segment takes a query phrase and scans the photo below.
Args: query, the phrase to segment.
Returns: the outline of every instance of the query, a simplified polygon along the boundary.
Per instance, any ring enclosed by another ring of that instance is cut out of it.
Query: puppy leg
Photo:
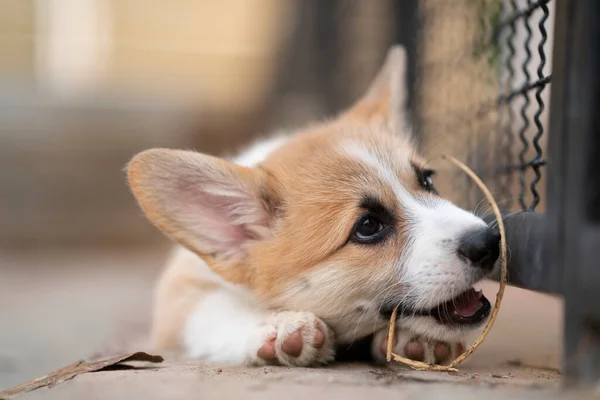
[[[248,302],[225,291],[215,291],[202,299],[189,318],[184,333],[184,340],[186,351],[189,356],[220,364],[249,365],[281,364],[291,366],[312,366],[332,361],[334,357],[333,342],[333,332],[314,314],[306,312],[291,312],[265,313]]]

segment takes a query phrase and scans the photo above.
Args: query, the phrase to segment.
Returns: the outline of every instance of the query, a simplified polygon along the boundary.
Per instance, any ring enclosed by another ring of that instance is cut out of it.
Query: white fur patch
[[[391,165],[387,164],[383,159],[370,149],[363,146],[358,143],[351,141],[347,141],[342,144],[343,151],[352,158],[365,164],[374,170],[376,175],[386,184],[391,188],[401,204],[410,211],[412,209],[417,207],[417,202],[410,194],[400,183]],[[402,152],[402,150],[398,150],[400,154],[397,156],[404,157],[408,160],[410,155],[408,151]],[[412,168],[407,163],[408,169],[406,173],[412,172]]]
[[[259,306],[254,298],[240,288],[236,290],[223,288],[213,291],[204,298],[196,307],[189,318],[184,333],[184,342],[188,356],[200,358],[206,361],[221,364],[251,364],[258,361],[256,353],[266,339],[267,333],[264,326],[266,315],[261,312]]]
[[[466,263],[458,255],[457,251],[461,237],[469,231],[486,227],[485,223],[471,213],[457,207],[445,200],[440,200],[430,207],[421,206],[416,213],[412,214],[417,218],[413,221],[411,231],[412,243],[405,254],[401,280],[411,290],[406,296],[405,301],[413,307],[419,309],[431,308],[465,291],[482,278],[480,271]]]
[[[272,153],[284,144],[289,140],[289,135],[281,134],[262,140],[258,141],[253,144],[243,152],[231,161],[239,165],[249,167],[257,165],[263,161]]]

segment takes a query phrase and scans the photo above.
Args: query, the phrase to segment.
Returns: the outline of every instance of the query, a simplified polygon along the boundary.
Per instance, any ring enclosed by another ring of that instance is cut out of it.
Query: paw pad
[[[290,356],[297,357],[301,354],[303,346],[302,327],[300,329],[294,332],[287,337],[284,341],[281,347],[284,352]]]
[[[286,365],[301,365],[306,366],[331,361],[333,357],[333,347],[332,343],[333,333],[324,323],[313,316],[302,313],[289,314],[289,313],[276,316],[281,320],[276,320],[274,325],[275,331],[268,336],[256,353],[259,358],[265,361],[279,363]],[[305,319],[299,325],[297,319]],[[290,325],[295,327],[289,330]]]

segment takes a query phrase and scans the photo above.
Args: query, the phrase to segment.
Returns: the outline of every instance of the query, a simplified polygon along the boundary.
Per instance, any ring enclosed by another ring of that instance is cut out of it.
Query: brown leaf
[[[159,363],[163,362],[163,357],[156,355],[151,355],[144,352],[137,352],[135,353],[114,357],[92,362],[86,362],[82,360],[69,365],[44,376],[34,379],[22,384],[0,392],[0,400],[7,400],[42,387],[46,387],[51,388],[59,384],[69,380],[80,374],[101,371],[127,362],[136,361]]]

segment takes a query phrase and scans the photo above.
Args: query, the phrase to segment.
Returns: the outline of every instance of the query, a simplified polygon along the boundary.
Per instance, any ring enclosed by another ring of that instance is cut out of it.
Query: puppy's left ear
[[[151,149],[136,155],[129,164],[127,169],[129,184],[140,206],[150,221],[170,237],[198,255],[216,257],[227,264],[244,259],[253,244],[270,236],[273,216],[269,201],[273,197],[268,184],[268,176],[264,171],[254,168],[245,168],[215,157],[189,151],[162,149]]]
[[[406,113],[407,101],[407,56],[404,47],[395,44],[388,51],[384,64],[364,95],[340,117],[366,122],[371,122],[385,125],[391,133],[397,134],[409,138],[411,135]]]

